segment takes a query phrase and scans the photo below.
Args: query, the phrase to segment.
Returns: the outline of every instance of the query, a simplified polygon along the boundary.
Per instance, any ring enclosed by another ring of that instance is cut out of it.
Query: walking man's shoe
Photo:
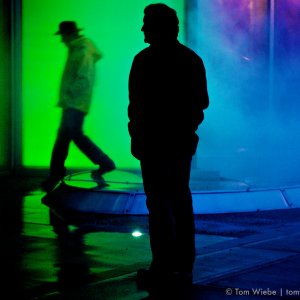
[[[91,177],[95,180],[103,180],[103,175],[116,169],[116,166],[114,162],[112,161],[109,162],[109,163],[98,166],[100,167],[96,170],[93,170],[91,173]]]

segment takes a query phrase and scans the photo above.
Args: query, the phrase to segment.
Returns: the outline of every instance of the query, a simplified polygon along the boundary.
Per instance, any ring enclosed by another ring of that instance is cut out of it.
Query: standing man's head
[[[143,21],[144,23],[141,29],[144,33],[145,38],[144,41],[149,44],[164,43],[172,42],[177,40],[179,29],[179,21],[175,10],[164,4],[151,4],[147,6],[144,10],[144,17]]]
[[[63,43],[67,44],[74,39],[78,37],[79,37],[79,31],[83,30],[81,28],[80,30],[77,26],[76,22],[72,21],[62,21],[59,25],[59,30],[54,34],[59,35],[61,35],[62,41]]]

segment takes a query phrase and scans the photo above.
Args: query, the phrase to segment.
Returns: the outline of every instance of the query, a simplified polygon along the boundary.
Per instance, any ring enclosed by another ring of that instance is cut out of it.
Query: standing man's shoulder
[[[136,54],[134,58],[135,61],[138,61],[147,59],[151,53],[151,51],[150,47],[147,47],[145,48]]]
[[[134,72],[144,72],[148,67],[148,66],[152,64],[153,60],[153,58],[151,58],[151,51],[150,47],[146,47],[148,48],[145,48],[136,54],[133,59],[130,74],[132,78],[132,76]],[[136,77],[136,78],[140,76],[138,75],[134,76]]]
[[[194,51],[190,48],[178,42],[177,46],[180,53],[187,59],[189,59],[193,61],[198,62],[196,61],[203,63],[202,58]]]

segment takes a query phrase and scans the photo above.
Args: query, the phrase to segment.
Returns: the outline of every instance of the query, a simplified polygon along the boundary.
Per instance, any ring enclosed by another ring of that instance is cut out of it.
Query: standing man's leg
[[[169,184],[173,189],[174,193],[172,198],[173,200],[173,213],[175,222],[176,242],[176,270],[181,273],[188,275],[188,274],[192,275],[193,267],[195,259],[195,229],[192,196],[189,186],[191,163],[191,157],[188,155],[176,158],[173,160],[174,176]]]
[[[153,258],[151,269],[158,272],[164,271],[169,272],[183,272],[191,275],[195,256],[195,241],[194,237],[195,233],[192,203],[192,199],[189,187],[189,182],[191,161],[191,157],[187,157],[161,158],[153,159],[153,157],[141,160],[141,165],[145,192],[147,197],[147,205],[149,212],[149,227],[150,241]]]
[[[141,160],[141,166],[144,188],[147,199],[146,202],[149,213],[149,231],[150,243],[152,254],[151,271],[158,274],[172,272],[174,267],[174,258],[172,256],[175,245],[175,229],[170,196],[169,192],[169,188],[166,184],[168,170],[165,170],[164,165],[159,157],[157,160],[150,157],[145,159]]]

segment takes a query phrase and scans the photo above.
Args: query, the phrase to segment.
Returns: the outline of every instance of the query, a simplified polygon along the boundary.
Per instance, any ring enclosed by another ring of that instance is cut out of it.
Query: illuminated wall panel
[[[281,116],[284,122],[299,121],[300,102],[299,100],[300,86],[300,33],[300,1],[294,0],[274,0],[275,28],[274,42],[275,52],[274,50],[275,72],[274,76],[275,82],[274,86],[275,88],[274,96],[275,94],[274,104],[277,109],[281,111]]]
[[[127,84],[130,67],[135,54],[147,46],[143,40],[143,35],[141,31],[144,7],[153,2],[148,0],[119,0],[111,1],[87,0],[83,1],[65,0],[54,1],[23,0],[23,67],[22,81],[23,125],[23,166],[28,167],[48,167],[52,148],[60,118],[60,109],[55,107],[58,99],[58,90],[59,82],[66,55],[66,48],[54,34],[58,27],[58,23],[63,20],[76,20],[80,28],[84,28],[83,34],[92,39],[103,53],[104,57],[97,65],[97,77],[91,111],[86,119],[85,128],[86,134],[114,159],[119,167],[133,168],[138,166],[138,162],[130,155],[130,141],[127,129],[127,116],[128,94]],[[67,166],[74,167],[92,167],[92,164],[76,147],[72,146],[67,162]],[[180,41],[184,40],[184,0],[168,0],[163,2],[176,9],[181,23]]]
[[[300,183],[299,167],[300,163],[300,107],[299,103],[300,86],[299,81],[300,75],[300,1],[294,0],[188,0],[188,38],[194,48],[202,57],[206,66],[211,104],[205,114],[205,121],[199,130],[200,142],[197,153],[197,168],[204,170],[218,171],[221,177],[243,181],[250,185],[268,186]]]

